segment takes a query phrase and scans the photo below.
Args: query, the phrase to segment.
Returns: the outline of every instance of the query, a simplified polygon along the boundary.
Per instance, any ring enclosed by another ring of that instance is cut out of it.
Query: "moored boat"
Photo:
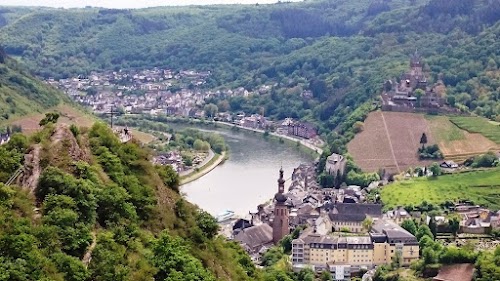
[[[229,210],[225,210],[217,215],[216,218],[218,222],[222,222],[230,219],[233,218],[234,214],[234,211]]]

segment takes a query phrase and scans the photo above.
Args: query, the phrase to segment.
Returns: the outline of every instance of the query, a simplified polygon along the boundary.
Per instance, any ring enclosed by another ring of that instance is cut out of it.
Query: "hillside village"
[[[207,99],[218,97],[227,98],[237,96],[259,95],[269,92],[274,85],[261,85],[256,91],[249,91],[242,87],[234,89],[208,90],[203,88],[211,72],[200,72],[189,70],[174,71],[170,69],[153,68],[155,69],[109,71],[100,73],[94,71],[88,76],[80,76],[61,80],[47,79],[47,83],[62,90],[75,101],[91,109],[95,114],[104,114],[115,111],[126,114],[138,114],[161,115],[198,118],[210,117],[217,121],[222,121],[248,128],[267,130],[307,139],[312,139],[318,136],[316,126],[310,123],[287,118],[283,120],[272,120],[260,114],[254,114],[219,112],[214,116],[208,116],[208,112],[204,112],[203,108]],[[301,94],[305,98],[310,97],[312,93],[306,90]]]

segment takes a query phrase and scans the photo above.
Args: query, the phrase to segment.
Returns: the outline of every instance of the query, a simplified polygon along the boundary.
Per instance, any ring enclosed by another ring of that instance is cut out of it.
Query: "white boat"
[[[218,222],[222,222],[230,219],[233,218],[234,214],[234,211],[229,210],[225,210],[217,215],[216,218]]]

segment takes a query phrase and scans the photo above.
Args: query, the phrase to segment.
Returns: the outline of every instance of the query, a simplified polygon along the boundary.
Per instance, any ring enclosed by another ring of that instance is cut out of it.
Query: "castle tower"
[[[287,198],[284,194],[284,185],[285,181],[283,177],[283,170],[281,167],[280,172],[280,176],[278,180],[278,193],[276,193],[274,197],[275,203],[274,215],[273,226],[273,241],[276,245],[285,235],[289,234],[289,212],[288,208],[285,204]]]
[[[412,56],[411,54],[410,64],[411,74],[414,76],[422,76],[423,64],[422,58],[421,57],[417,50],[415,50],[415,52]]]

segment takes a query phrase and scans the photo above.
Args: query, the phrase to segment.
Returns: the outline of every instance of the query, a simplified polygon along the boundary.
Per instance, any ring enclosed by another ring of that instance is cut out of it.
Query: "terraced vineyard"
[[[394,112],[383,112],[379,111],[370,113],[365,122],[363,132],[359,133],[355,137],[348,145],[348,151],[353,157],[356,163],[365,171],[374,172],[381,168],[385,168],[388,173],[399,173],[411,167],[429,165],[433,161],[422,161],[418,159],[417,151],[420,146],[420,136],[425,132],[428,137],[428,144],[433,144],[433,138],[423,114],[418,114]]]

